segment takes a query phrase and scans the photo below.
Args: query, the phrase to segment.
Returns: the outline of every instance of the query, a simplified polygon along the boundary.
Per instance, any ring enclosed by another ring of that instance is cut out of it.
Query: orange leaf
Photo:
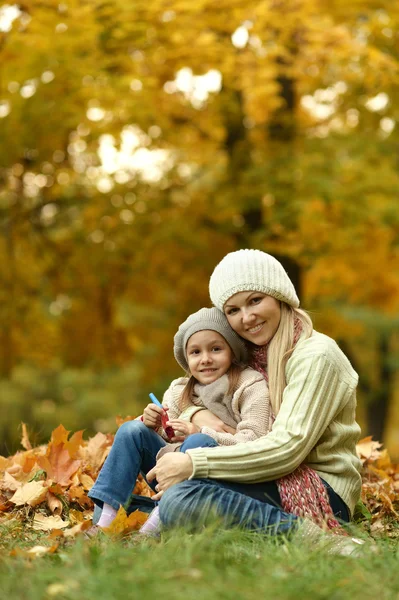
[[[148,517],[148,514],[137,510],[132,513],[131,515],[127,516],[126,512],[121,505],[114,520],[108,528],[104,528],[104,530],[107,534],[114,535],[118,535],[128,533],[134,530],[138,530],[146,521]]]
[[[135,419],[135,417],[129,415],[125,417],[120,416],[122,415],[117,415],[115,419],[118,428],[124,423]]]
[[[22,434],[21,443],[22,447],[26,450],[31,450],[32,446],[28,436],[27,428],[26,424],[22,422]]]
[[[38,462],[39,466],[46,471],[47,478],[63,486],[67,486],[70,482],[71,477],[78,469],[80,467],[81,461],[72,459],[67,449],[64,444],[59,444],[55,445],[50,441],[46,456],[42,457],[39,457]]]
[[[71,458],[75,458],[80,447],[84,444],[83,435],[84,430],[80,430],[80,431],[75,432],[71,437],[65,444],[66,448],[67,448]]]
[[[53,430],[50,443],[54,444],[55,445],[61,444],[65,444],[68,440],[69,431],[66,430],[62,424],[61,424],[54,430]]]

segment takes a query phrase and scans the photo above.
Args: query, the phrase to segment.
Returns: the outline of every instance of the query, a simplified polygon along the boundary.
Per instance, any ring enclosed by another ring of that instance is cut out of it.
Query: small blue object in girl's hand
[[[158,406],[162,408],[162,406],[158,399],[156,397],[153,393],[149,393],[149,396],[152,402]]]

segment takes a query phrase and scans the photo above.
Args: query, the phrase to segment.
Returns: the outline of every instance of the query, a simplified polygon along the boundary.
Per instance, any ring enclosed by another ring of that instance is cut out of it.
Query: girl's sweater
[[[314,331],[310,338],[298,341],[286,365],[286,376],[287,386],[284,392],[282,405],[269,434],[246,444],[240,444],[230,447],[200,448],[187,451],[193,461],[193,472],[190,478],[208,478],[251,483],[274,480],[293,472],[303,462],[317,472],[321,478],[328,482],[347,505],[351,513],[360,496],[361,484],[360,468],[361,463],[356,453],[356,444],[360,436],[360,429],[355,420],[357,376],[346,357],[332,338]]]
[[[192,398],[192,406],[208,409],[226,424],[236,428],[236,434],[218,432],[208,427],[202,427],[201,432],[209,435],[222,445],[229,446],[254,440],[265,435],[270,431],[272,422],[269,393],[267,383],[261,374],[250,368],[245,368],[240,375],[237,388],[232,395],[228,395],[229,381],[227,374],[208,385],[196,384],[194,388],[194,394]],[[183,390],[188,380],[185,376],[173,381],[163,397],[163,406],[168,408],[169,419],[180,418],[181,414],[179,403]]]

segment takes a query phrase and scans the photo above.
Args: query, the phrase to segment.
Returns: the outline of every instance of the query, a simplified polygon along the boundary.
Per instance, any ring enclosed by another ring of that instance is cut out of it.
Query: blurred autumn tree
[[[256,0],[249,5],[239,0],[179,0],[127,3],[120,0],[58,3],[29,1],[0,8],[0,362],[3,441],[12,446],[14,434],[10,422],[28,421],[44,436],[61,420],[68,427],[98,427],[115,412],[139,412],[151,389],[159,394],[179,371],[172,358],[172,337],[178,325],[189,312],[209,303],[206,283],[215,264],[226,252],[242,247],[257,247],[279,255],[299,289],[303,306],[312,311],[317,328],[337,338],[361,375],[360,392],[367,432],[382,440],[388,413],[397,423],[390,431],[392,446],[399,445],[399,416],[395,416],[394,390],[397,383],[399,286],[398,141],[398,45],[399,5],[388,1]]]

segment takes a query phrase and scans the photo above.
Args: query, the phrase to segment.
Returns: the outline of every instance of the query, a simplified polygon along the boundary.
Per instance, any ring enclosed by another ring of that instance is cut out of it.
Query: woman
[[[313,330],[310,317],[299,308],[299,302],[293,285],[281,264],[272,256],[258,250],[241,250],[229,254],[217,265],[210,279],[210,297],[215,306],[225,313],[230,325],[248,344],[252,357],[251,365],[268,379],[272,407],[276,418],[272,430],[268,435],[247,444],[238,444],[233,447],[199,448],[163,457],[147,476],[149,480],[156,479],[160,499],[160,516],[164,526],[200,525],[214,514],[227,525],[233,524],[252,529],[269,529],[271,533],[287,532],[298,524],[295,505],[289,510],[281,510],[281,488],[276,483],[302,466],[326,490],[333,513],[343,521],[349,521],[361,489],[360,463],[355,448],[361,431],[355,419],[357,376],[346,357],[332,339]],[[198,426],[206,426],[213,417],[205,411],[193,415],[193,422]],[[302,485],[297,498],[308,495],[307,477],[302,477]]]

